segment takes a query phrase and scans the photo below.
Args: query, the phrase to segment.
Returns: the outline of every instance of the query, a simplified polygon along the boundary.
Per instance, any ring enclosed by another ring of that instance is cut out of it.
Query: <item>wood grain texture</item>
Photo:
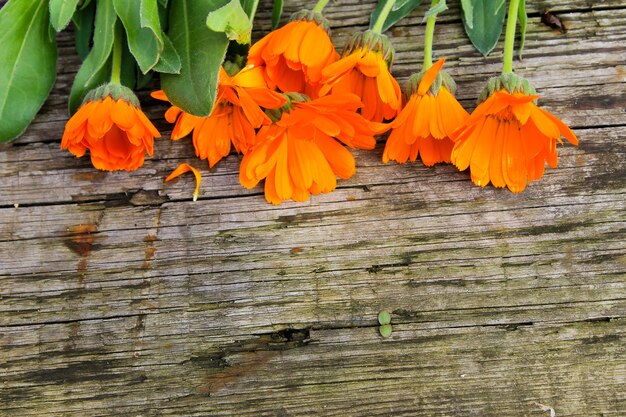
[[[246,190],[237,183],[238,156],[232,155],[210,170],[196,159],[190,141],[167,141],[171,127],[161,118],[165,107],[141,91],[142,106],[165,135],[144,167],[133,173],[102,173],[59,148],[71,83],[79,65],[69,32],[59,34],[59,77],[49,100],[25,135],[10,145],[0,145],[0,416],[503,416],[616,416],[626,416],[626,48],[626,3],[622,1],[554,0],[529,4],[529,24],[524,59],[515,63],[518,73],[530,78],[541,94],[540,104],[570,124],[580,138],[580,147],[561,146],[559,165],[520,195],[472,185],[468,174],[447,166],[381,164],[382,140],[374,151],[357,151],[357,174],[333,192],[300,204],[267,205],[260,188]],[[470,111],[487,77],[498,74],[502,44],[487,59],[480,56],[463,35],[457,1],[452,3],[436,28],[435,51],[458,82],[460,102]],[[402,83],[419,67],[424,27],[421,22],[425,4],[389,32],[398,53],[393,72]],[[338,48],[354,30],[364,30],[375,1],[332,1],[326,9]],[[192,202],[193,179],[185,176],[166,185],[162,179],[181,162],[191,162],[205,174],[199,202]],[[539,14],[546,7],[563,17],[570,30],[564,35],[541,24]],[[392,336],[384,340],[378,334],[376,316],[383,309],[392,312]],[[271,1],[260,2],[256,38],[269,29]],[[286,2],[286,15],[302,7],[303,1]]]

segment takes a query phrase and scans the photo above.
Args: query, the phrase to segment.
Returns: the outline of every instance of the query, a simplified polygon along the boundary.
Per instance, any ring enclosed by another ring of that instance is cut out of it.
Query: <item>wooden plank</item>
[[[623,388],[626,365],[624,320],[572,323],[564,325],[487,326],[426,329],[415,323],[394,325],[392,336],[387,342],[380,339],[374,326],[267,333],[223,342],[217,350],[211,336],[203,329],[180,329],[182,316],[155,314],[121,319],[48,326],[48,342],[35,370],[25,369],[19,362],[31,363],[34,359],[25,358],[13,364],[20,371],[8,373],[9,381],[2,389],[3,396],[10,399],[3,412],[25,416],[46,414],[83,415],[87,409],[90,415],[131,415],[146,413],[146,404],[150,404],[149,415],[326,415],[330,416],[353,415],[478,415],[547,416],[541,405],[552,407],[558,415],[577,416],[599,415],[619,416],[626,405]],[[12,344],[32,343],[34,327],[10,333]],[[179,343],[182,332],[188,343]]]

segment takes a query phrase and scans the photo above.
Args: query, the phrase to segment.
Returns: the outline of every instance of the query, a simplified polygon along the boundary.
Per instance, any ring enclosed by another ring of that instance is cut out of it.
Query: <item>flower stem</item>
[[[379,34],[381,33],[385,22],[392,8],[395,3],[395,0],[387,0],[383,7],[372,28],[372,32]]]
[[[318,1],[313,10],[315,12],[322,12],[322,11],[329,1],[330,0],[318,0]]]
[[[423,70],[426,70],[432,66],[432,55],[433,51],[432,47],[433,43],[434,31],[436,20],[437,15],[435,14],[427,18],[426,28],[425,30],[424,47]],[[439,2],[441,0],[432,0],[431,9],[435,7]]]
[[[502,73],[505,74],[512,73],[513,71],[512,67],[514,47],[516,29],[518,9],[519,7],[519,0],[510,0],[510,4],[507,17],[505,40],[503,62],[503,68]]]
[[[113,53],[111,75],[111,83],[121,84],[121,73],[122,51],[123,46],[122,43],[123,37],[120,23],[116,21],[115,34],[113,48]]]

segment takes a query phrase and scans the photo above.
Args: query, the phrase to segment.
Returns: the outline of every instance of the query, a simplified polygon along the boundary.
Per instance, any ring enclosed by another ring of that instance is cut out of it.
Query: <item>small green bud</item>
[[[390,324],[386,324],[379,327],[379,329],[380,335],[384,338],[389,338],[392,332],[392,328]]]
[[[381,311],[378,315],[378,321],[380,324],[381,325],[386,325],[390,324],[391,320],[391,316],[389,312],[387,311]]]

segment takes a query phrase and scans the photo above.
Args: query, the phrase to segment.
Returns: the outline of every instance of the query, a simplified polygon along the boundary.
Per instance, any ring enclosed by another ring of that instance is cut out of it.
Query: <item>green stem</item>
[[[122,51],[123,47],[122,42],[123,39],[121,25],[117,21],[115,29],[115,35],[113,49],[113,54],[111,76],[111,83],[121,84],[121,73]]]
[[[322,11],[329,1],[330,0],[318,0],[318,1],[313,10],[315,12],[322,12]]]
[[[392,8],[395,3],[395,0],[386,0],[382,10],[374,24],[372,28],[372,32],[379,34],[381,33],[385,22]]]
[[[434,31],[436,20],[437,15],[436,14],[427,18],[426,28],[425,30],[424,49],[423,70],[429,69],[432,65],[432,54],[433,50],[432,48],[434,35]],[[441,0],[432,0],[431,9],[435,7],[439,2]]]
[[[508,12],[506,28],[502,74],[512,73],[513,71],[512,65],[513,61],[514,46],[516,29],[517,19],[519,4],[519,0],[511,0]]]

